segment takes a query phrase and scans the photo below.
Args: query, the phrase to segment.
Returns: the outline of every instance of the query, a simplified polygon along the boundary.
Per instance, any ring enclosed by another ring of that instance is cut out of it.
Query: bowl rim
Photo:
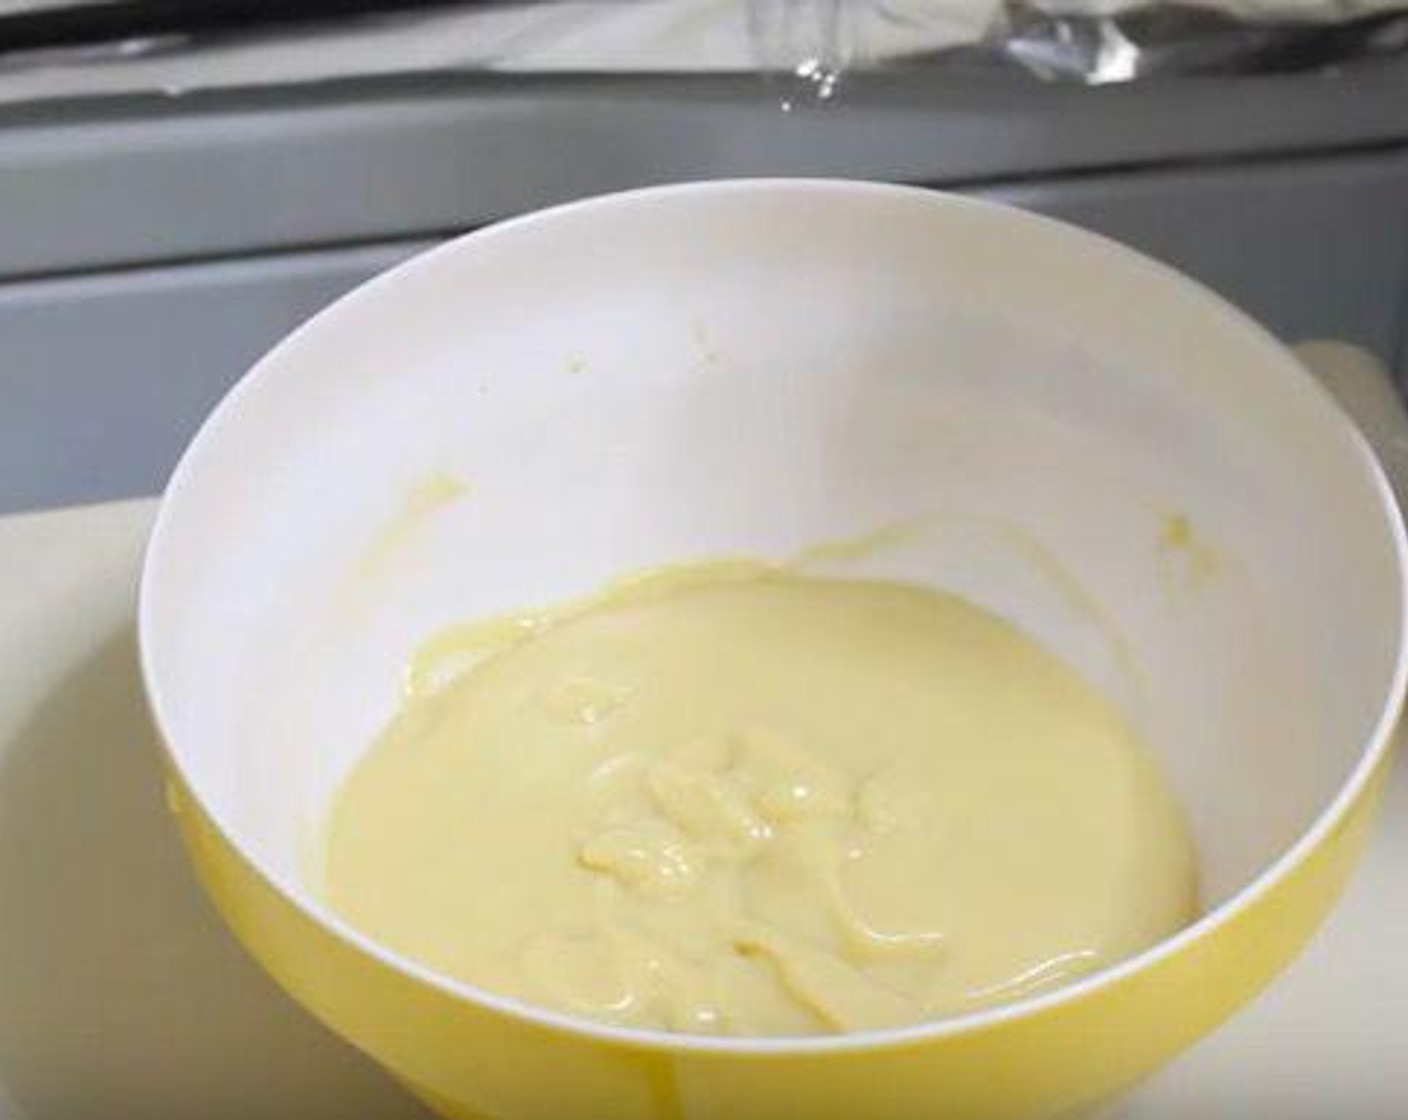
[[[1332,834],[1366,790],[1390,750],[1408,690],[1408,542],[1402,512],[1380,462],[1361,433],[1317,378],[1269,331],[1234,304],[1185,274],[1113,239],[1015,206],[924,187],[840,178],[763,178],[708,180],[652,186],[596,195],[532,211],[455,237],[367,279],[311,316],[267,350],[212,409],[179,459],[163,494],[145,551],[138,596],[138,640],[141,674],[165,761],[197,803],[201,815],[223,843],[257,879],[314,926],[409,980],[489,1011],[578,1039],[638,1049],[740,1056],[805,1056],[908,1046],[972,1034],[1070,1004],[1156,966],[1232,922],[1284,882]],[[1093,254],[1147,271],[1259,342],[1268,363],[1279,365],[1288,385],[1319,398],[1333,410],[1325,420],[1346,425],[1392,541],[1399,586],[1396,650],[1387,692],[1355,763],[1332,797],[1297,839],[1233,893],[1187,925],[1136,954],[1049,991],[989,1007],[901,1026],[831,1035],[741,1037],[702,1035],[611,1025],[537,1005],[444,975],[379,943],[349,923],[292,876],[274,872],[253,855],[184,766],[171,733],[153,650],[159,640],[153,612],[164,554],[171,546],[173,496],[184,490],[204,451],[218,436],[235,402],[254,392],[269,375],[275,357],[295,338],[320,329],[331,312],[341,314],[431,263],[517,231],[603,208],[626,207],[663,198],[756,193],[883,197],[901,201],[997,213],[1013,224],[1056,228],[1078,236]]]

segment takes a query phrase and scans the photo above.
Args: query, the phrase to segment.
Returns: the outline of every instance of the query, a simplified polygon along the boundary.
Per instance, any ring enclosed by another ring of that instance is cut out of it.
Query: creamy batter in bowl
[[[1000,617],[956,596],[913,583],[818,577],[799,567],[740,562],[675,565],[625,577],[586,599],[446,631],[414,661],[402,709],[334,794],[313,872],[324,897],[359,930],[432,969],[486,989],[607,1023],[720,1036],[792,1036],[913,1025],[1035,994],[1112,965],[1180,929],[1196,915],[1196,866],[1184,818],[1155,757],[1116,707],[1059,658]]]
[[[1330,907],[1363,842],[1402,698],[1403,539],[1398,514],[1371,453],[1319,387],[1269,336],[1195,284],[1099,238],[999,207],[906,189],[843,183],[763,182],[673,187],[581,203],[477,233],[409,263],[341,300],[274,350],[216,411],[182,462],[162,508],[144,576],[140,630],[147,683],[169,753],[173,800],[204,882],[238,935],[293,995],[450,1117],[1038,1117],[1086,1108],[1135,1081],[1236,1009],[1290,959]],[[1197,843],[1205,914],[1156,946],[1060,989],[930,1022],[826,1037],[734,1039],[598,1024],[453,981],[364,937],[307,885],[310,833],[335,787],[397,706],[402,668],[425,637],[451,623],[584,594],[621,572],[704,556],[788,557],[819,542],[880,530],[864,547],[829,546],[813,556],[846,578],[906,581],[948,590],[1022,627],[1108,696],[1161,758]]]

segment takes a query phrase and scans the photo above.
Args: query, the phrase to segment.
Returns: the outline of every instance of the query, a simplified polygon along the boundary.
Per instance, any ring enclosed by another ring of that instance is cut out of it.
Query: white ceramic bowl
[[[144,577],[141,626],[144,667],[199,866],[234,928],[298,997],[452,1115],[581,1117],[1028,1116],[1089,1102],[1142,1074],[1232,1010],[1285,961],[1327,909],[1355,851],[1403,693],[1403,531],[1375,460],[1320,387],[1260,328],[1197,285],[1108,241],[1015,210],[916,190],[842,182],[706,183],[597,199],[517,220],[445,245],[361,287],[287,338],[222,403],[181,463],[161,510]],[[1121,703],[1162,754],[1196,832],[1208,916],[1137,959],[1055,994],[975,1016],[876,1035],[804,1042],[695,1040],[587,1025],[437,977],[347,929],[304,885],[309,834],[334,785],[395,709],[402,667],[418,644],[443,625],[582,593],[625,569],[732,552],[784,557],[809,544],[917,519],[924,529],[846,569],[941,583],[1009,616],[1071,659]],[[1073,1055],[1069,1039],[1123,1039]]]

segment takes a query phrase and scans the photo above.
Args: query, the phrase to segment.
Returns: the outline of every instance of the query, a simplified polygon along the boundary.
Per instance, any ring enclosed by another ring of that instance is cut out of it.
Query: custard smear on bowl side
[[[336,793],[321,836],[324,897],[353,925],[409,959],[487,990],[612,1024],[716,1035],[782,1036],[851,1031],[916,1023],[1042,992],[1144,949],[1192,920],[1197,906],[1194,851],[1178,805],[1151,754],[1116,707],[1057,656],[993,613],[950,593],[904,583],[817,577],[743,561],[682,565],[630,578],[563,608],[463,627],[432,641],[410,669],[406,704]]]

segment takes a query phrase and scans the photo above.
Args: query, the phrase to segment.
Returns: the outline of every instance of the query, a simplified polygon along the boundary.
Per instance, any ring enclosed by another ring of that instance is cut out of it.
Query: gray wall
[[[704,174],[839,173],[956,186],[1057,215],[1130,243],[1199,277],[1289,339],[1329,335],[1360,342],[1401,368],[1401,322],[1408,297],[1408,155],[1390,136],[1408,137],[1408,72],[1391,69],[1328,85],[1325,79],[1252,85],[1239,100],[1211,87],[1105,97],[1067,89],[1036,100],[1007,91],[965,90],[941,105],[904,86],[855,91],[839,113],[810,109],[801,123],[783,121],[752,92],[716,88],[654,104],[634,87],[573,99],[496,91],[214,107],[200,103],[180,113],[70,106],[47,118],[0,123],[0,512],[157,492],[200,419],[252,360],[296,323],[338,294],[437,238],[532,205],[611,187]],[[1354,145],[1327,147],[1326,130],[1337,124]]]

